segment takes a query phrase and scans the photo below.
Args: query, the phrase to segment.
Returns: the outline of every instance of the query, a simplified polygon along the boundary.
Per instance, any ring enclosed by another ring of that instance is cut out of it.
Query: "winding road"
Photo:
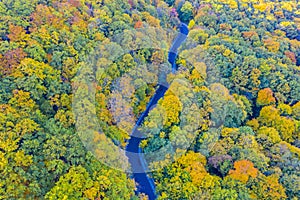
[[[168,87],[163,85],[159,85],[154,95],[151,99],[147,106],[145,111],[141,115],[137,121],[133,130],[127,146],[126,147],[126,155],[128,158],[132,169],[134,181],[137,183],[136,194],[144,193],[144,194],[148,195],[149,200],[153,200],[157,198],[155,190],[155,184],[153,179],[148,171],[148,166],[143,156],[141,148],[139,146],[140,143],[144,138],[143,134],[138,131],[138,128],[142,123],[144,119],[157,103],[164,95],[168,89]],[[171,47],[168,54],[168,61],[172,67],[172,73],[175,73],[177,69],[176,60],[178,53],[178,49],[186,39],[189,32],[188,26],[182,22],[179,28],[180,30]]]

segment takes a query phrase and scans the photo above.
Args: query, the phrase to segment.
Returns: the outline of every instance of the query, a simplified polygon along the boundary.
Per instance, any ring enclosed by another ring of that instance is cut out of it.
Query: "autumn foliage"
[[[120,161],[115,153],[108,156],[103,152],[116,146],[123,154],[136,121],[142,114],[162,81],[170,86],[157,105],[152,107],[148,115],[137,129],[148,135],[140,144],[140,151],[155,158],[148,163],[149,169],[156,168],[147,175],[153,178],[158,199],[186,200],[191,199],[246,199],[279,200],[284,199],[297,200],[300,196],[299,160],[300,120],[300,20],[299,1],[293,0],[276,1],[270,0],[259,1],[255,0],[127,0],[2,0],[0,7],[0,199],[8,200],[21,199],[149,199],[144,193],[137,194],[138,182],[127,172],[108,167],[96,158],[102,158]],[[167,60],[168,50],[179,31],[180,22],[188,23],[189,31],[187,39],[179,49],[176,63],[178,70],[171,74],[171,67]],[[95,120],[99,126],[90,137],[80,138],[78,122],[90,130]],[[75,110],[92,112],[95,119],[87,118],[81,121],[75,114]],[[83,83],[86,78],[93,83],[94,89]],[[78,105],[74,101],[77,90],[80,96]],[[86,70],[88,75],[81,79],[77,76]],[[104,140],[110,141],[109,145],[101,145]],[[84,141],[95,142],[90,145],[84,145]],[[83,98],[93,93],[92,98]]]
[[[297,62],[295,53],[288,51],[286,51],[285,54],[285,56],[289,58],[293,63],[296,63]]]
[[[280,47],[280,43],[271,39],[267,39],[263,41],[265,46],[270,52],[274,52],[274,53],[278,52],[278,51]]]
[[[135,29],[142,28],[142,24],[143,25],[141,21],[140,21],[136,22],[136,24],[134,26]]]
[[[275,103],[276,101],[272,91],[270,88],[266,88],[264,89],[259,91],[258,94],[257,99],[256,101],[257,105],[262,106],[270,105]]]
[[[245,160],[239,160],[241,161],[236,161],[234,164],[234,170],[230,170],[229,173],[229,177],[233,178],[234,179],[238,180],[244,183],[246,183],[249,179],[250,177],[255,178],[256,178],[258,173],[258,169],[256,169],[251,161]]]

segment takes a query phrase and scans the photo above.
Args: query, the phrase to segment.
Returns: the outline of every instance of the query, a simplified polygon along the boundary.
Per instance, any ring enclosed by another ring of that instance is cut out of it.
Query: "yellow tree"
[[[266,106],[261,109],[260,114],[258,118],[258,120],[261,125],[270,126],[274,126],[279,119],[280,119],[279,110],[272,106]]]
[[[280,103],[278,106],[279,111],[280,109],[280,114],[283,115],[287,116],[285,115],[291,115],[292,114],[292,110],[291,106],[290,106],[286,104]]]
[[[273,144],[280,142],[281,140],[280,136],[278,132],[275,128],[271,127],[266,127],[264,126],[260,128],[257,133],[259,137],[261,135],[266,135]]]
[[[280,117],[280,119],[276,121],[276,125],[275,127],[279,132],[281,136],[281,138],[285,141],[289,142],[293,142],[295,139],[293,134],[296,130],[295,123],[293,120],[286,117]]]
[[[300,119],[300,102],[296,103],[292,108],[292,112],[293,116],[297,119]]]
[[[166,126],[170,126],[179,122],[179,115],[182,110],[182,104],[177,96],[168,92],[162,101],[161,104],[165,110],[166,116],[167,116],[165,121],[164,124]]]
[[[286,199],[287,197],[285,193],[285,188],[278,182],[278,178],[277,175],[274,174],[269,176],[265,176],[262,174],[260,174],[256,180],[251,185],[252,195],[254,199],[262,199],[277,200]]]
[[[160,193],[159,199],[189,199],[202,189],[207,190],[214,187],[219,184],[219,178],[209,175],[205,168],[206,162],[206,157],[200,154],[190,151],[176,160],[173,164],[168,166],[161,169],[157,172],[155,172],[155,176],[157,181],[157,189]]]

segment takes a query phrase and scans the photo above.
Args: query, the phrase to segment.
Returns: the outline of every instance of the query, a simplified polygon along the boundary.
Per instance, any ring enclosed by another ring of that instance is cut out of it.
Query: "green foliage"
[[[181,8],[180,9],[178,13],[179,13],[179,17],[182,22],[188,23],[193,17],[193,6],[189,1],[185,1]]]
[[[170,6],[174,5],[175,1],[176,0],[166,0],[165,2]]]

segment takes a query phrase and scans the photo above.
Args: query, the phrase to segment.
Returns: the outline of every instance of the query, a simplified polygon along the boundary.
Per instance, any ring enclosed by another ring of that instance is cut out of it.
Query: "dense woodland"
[[[165,96],[149,114],[142,126],[149,136],[141,145],[144,152],[156,151],[171,141],[177,151],[189,149],[181,155],[166,155],[163,159],[149,163],[150,167],[164,166],[152,172],[159,199],[264,199],[268,200],[300,198],[300,9],[299,0],[188,0],[101,0],[1,0],[0,5],[0,111],[0,199],[144,199],[148,197],[134,194],[135,184],[128,173],[107,166],[98,160],[94,153],[87,151],[76,131],[76,121],[72,109],[74,80],[81,67],[86,65],[87,58],[93,50],[106,53],[118,49],[110,39],[115,35],[131,30],[135,31],[147,27],[175,30],[180,21],[187,23],[190,29],[189,38],[195,45],[180,52],[177,61],[179,69],[177,73],[167,75],[168,82],[177,78],[188,80],[189,85],[183,85],[173,82]],[[145,109],[156,88],[155,81],[151,84],[146,80],[159,80],[156,73],[133,74],[139,79],[133,80],[130,74],[143,64],[157,66],[167,60],[167,52],[153,49],[137,49],[122,55],[113,62],[103,59],[96,61],[102,68],[101,80],[97,82],[95,98],[98,121],[104,133],[116,145],[125,146],[134,122]],[[129,102],[121,110],[116,108],[124,101]],[[127,121],[119,121],[125,118],[120,115],[131,116]],[[194,140],[189,144],[187,139],[193,136]],[[122,90],[113,89],[117,83]],[[171,42],[162,40],[168,47]]]

